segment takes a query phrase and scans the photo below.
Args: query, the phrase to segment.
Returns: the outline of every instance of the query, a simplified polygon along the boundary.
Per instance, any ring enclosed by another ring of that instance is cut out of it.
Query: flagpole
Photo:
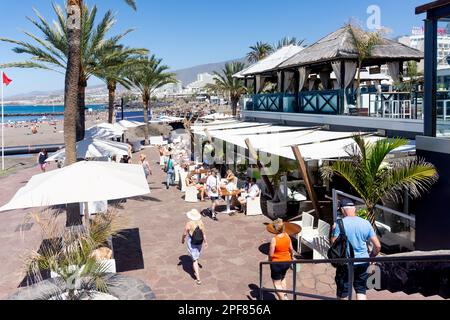
[[[2,171],[6,170],[5,169],[4,152],[4,88],[3,77],[4,73],[5,72],[1,71],[1,117],[1,147],[2,167]]]

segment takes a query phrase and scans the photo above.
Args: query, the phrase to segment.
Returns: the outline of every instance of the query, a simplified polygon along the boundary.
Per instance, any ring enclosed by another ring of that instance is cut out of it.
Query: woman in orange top
[[[291,239],[289,235],[285,231],[285,227],[284,223],[282,219],[277,219],[273,224],[275,230],[278,234],[273,238],[270,245],[269,256],[269,261],[278,262],[291,262],[294,252]],[[291,265],[290,263],[271,265],[271,277],[273,281],[274,285],[277,290],[287,290],[287,286],[285,278],[288,271]],[[277,292],[277,295],[280,300],[288,300],[287,294]]]

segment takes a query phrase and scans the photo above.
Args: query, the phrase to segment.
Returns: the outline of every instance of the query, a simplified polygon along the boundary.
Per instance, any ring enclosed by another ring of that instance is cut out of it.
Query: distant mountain
[[[201,73],[208,73],[212,74],[215,70],[218,72],[222,70],[225,64],[233,61],[246,62],[246,58],[241,58],[239,59],[231,60],[223,62],[213,63],[201,65],[175,71],[174,72],[176,75],[178,80],[181,81],[182,85],[185,86],[197,80],[197,75]]]
[[[246,62],[245,58],[238,59],[215,63],[200,65],[189,68],[174,71],[178,80],[181,81],[183,86],[185,86],[197,80],[197,75],[203,73],[209,73],[211,74],[215,71],[221,71],[226,63],[235,61]],[[4,100],[7,102],[14,102],[31,103],[46,102],[48,99],[58,97],[62,101],[64,93],[63,89],[50,91],[34,91],[26,93],[9,96]],[[107,89],[105,85],[97,85],[95,86],[89,86],[86,90],[86,97],[104,95],[107,99]],[[119,86],[118,91],[125,90]]]

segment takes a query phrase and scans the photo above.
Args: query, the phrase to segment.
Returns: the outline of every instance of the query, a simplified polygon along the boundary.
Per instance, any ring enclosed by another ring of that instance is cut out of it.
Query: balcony
[[[356,94],[354,90],[338,90],[304,91],[297,94],[291,93],[278,93],[258,94],[245,97],[242,102],[244,107],[243,115],[245,117],[269,120],[269,119],[289,122],[323,124],[361,128],[381,129],[395,131],[410,132],[414,135],[423,133],[423,92],[394,92],[384,91],[380,93],[373,88],[363,88],[361,94],[361,108],[356,108]],[[437,116],[440,128],[446,131],[450,128],[450,91],[438,91],[437,96]]]

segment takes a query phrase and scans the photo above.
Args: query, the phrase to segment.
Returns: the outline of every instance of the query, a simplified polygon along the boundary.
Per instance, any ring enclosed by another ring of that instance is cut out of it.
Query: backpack
[[[329,259],[337,259],[354,258],[354,250],[352,244],[348,240],[347,236],[345,232],[344,224],[342,219],[338,219],[337,222],[340,230],[340,234],[336,240],[330,248],[327,255]],[[332,263],[333,267],[336,268],[344,264],[342,263]],[[348,253],[347,248],[350,247],[350,257],[348,257]]]
[[[197,226],[197,227],[194,231],[191,238],[191,244],[194,245],[199,246],[203,244],[204,240],[204,236],[203,232],[199,226]]]
[[[173,163],[172,161],[174,160],[170,159],[169,159],[164,170],[165,173],[170,172],[168,171],[173,170]]]

